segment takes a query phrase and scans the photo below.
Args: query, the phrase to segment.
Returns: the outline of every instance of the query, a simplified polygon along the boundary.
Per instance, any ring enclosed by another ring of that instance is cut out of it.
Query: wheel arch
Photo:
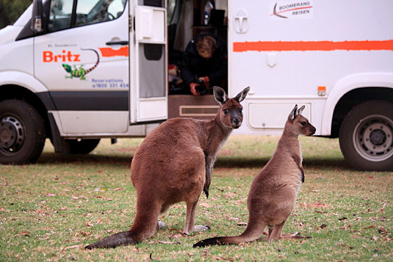
[[[48,115],[48,111],[56,109],[46,87],[36,79],[28,74],[17,72],[2,72],[0,75],[0,101],[11,99],[17,99],[25,101],[32,105],[39,113],[45,122],[45,128],[47,131],[48,138],[51,138],[52,136],[51,128]]]
[[[353,107],[364,102],[374,100],[381,100],[393,103],[393,74],[371,73],[366,74],[349,75],[336,83],[330,92],[324,109],[322,127],[322,135],[335,138],[338,137],[341,124],[344,118]]]
[[[34,93],[48,92],[47,88],[39,81],[35,78],[29,74],[21,72],[9,71],[3,71],[5,72],[0,72],[0,88],[3,88],[5,86],[19,86],[24,88]]]

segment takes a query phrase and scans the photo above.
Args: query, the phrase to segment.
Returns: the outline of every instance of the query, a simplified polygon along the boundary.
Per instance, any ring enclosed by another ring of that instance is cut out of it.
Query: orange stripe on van
[[[377,51],[384,50],[393,51],[393,40],[371,41],[365,40],[367,41],[343,41],[339,42],[329,41],[286,41],[264,42],[260,41],[256,42],[237,42],[233,43],[233,52],[259,51],[276,51],[280,52],[285,51],[335,51],[339,50],[352,51]]]
[[[128,57],[129,55],[129,48],[128,46],[124,46],[119,49],[116,50],[109,47],[98,48],[101,52],[102,57],[110,57],[121,56]]]

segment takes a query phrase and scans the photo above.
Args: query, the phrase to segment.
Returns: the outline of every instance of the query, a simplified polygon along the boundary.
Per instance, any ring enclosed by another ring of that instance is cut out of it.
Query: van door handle
[[[235,21],[234,22],[234,26],[235,32],[239,34],[243,34],[247,32],[248,30],[249,25],[248,12],[244,9],[239,9],[235,14],[235,18],[234,16]]]
[[[130,43],[127,41],[109,41],[111,42],[106,42],[106,45],[127,45]]]

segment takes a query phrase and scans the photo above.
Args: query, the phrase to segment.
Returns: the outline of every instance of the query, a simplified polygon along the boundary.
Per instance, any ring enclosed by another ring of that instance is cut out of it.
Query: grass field
[[[285,225],[284,232],[297,232],[313,238],[305,240],[266,242],[263,237],[258,241],[237,246],[218,246],[195,249],[191,246],[199,240],[218,235],[237,235],[243,232],[248,218],[246,199],[252,179],[268,160],[274,151],[279,137],[263,136],[231,136],[227,143],[222,149],[214,169],[209,199],[202,195],[197,209],[196,224],[211,225],[211,230],[193,234],[187,237],[180,235],[185,219],[185,205],[181,203],[173,206],[159,218],[168,225],[151,238],[137,245],[105,250],[83,250],[84,246],[111,234],[129,229],[135,214],[135,191],[130,180],[130,164],[132,156],[142,139],[120,139],[118,144],[111,146],[108,140],[103,140],[92,154],[81,156],[64,156],[55,154],[48,140],[43,154],[37,164],[22,166],[0,166],[0,261],[205,261],[223,260],[228,261],[391,261],[393,254],[393,206],[393,172],[365,172],[353,170],[344,160],[339,150],[338,141],[312,137],[301,137],[305,171],[305,181],[300,192],[294,212]]]

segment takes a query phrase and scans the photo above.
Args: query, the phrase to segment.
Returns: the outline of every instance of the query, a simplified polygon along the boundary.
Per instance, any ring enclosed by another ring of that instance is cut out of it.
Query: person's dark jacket
[[[184,87],[189,89],[190,83],[195,82],[198,77],[208,76],[210,80],[210,86],[221,85],[221,81],[227,78],[227,48],[223,40],[215,35],[211,34],[200,34],[195,37],[189,42],[183,55],[183,59],[181,67],[181,77],[185,83],[186,87]],[[208,35],[212,37],[216,40],[217,48],[214,53],[211,59],[207,60],[200,56],[196,48],[199,38],[204,36]]]

